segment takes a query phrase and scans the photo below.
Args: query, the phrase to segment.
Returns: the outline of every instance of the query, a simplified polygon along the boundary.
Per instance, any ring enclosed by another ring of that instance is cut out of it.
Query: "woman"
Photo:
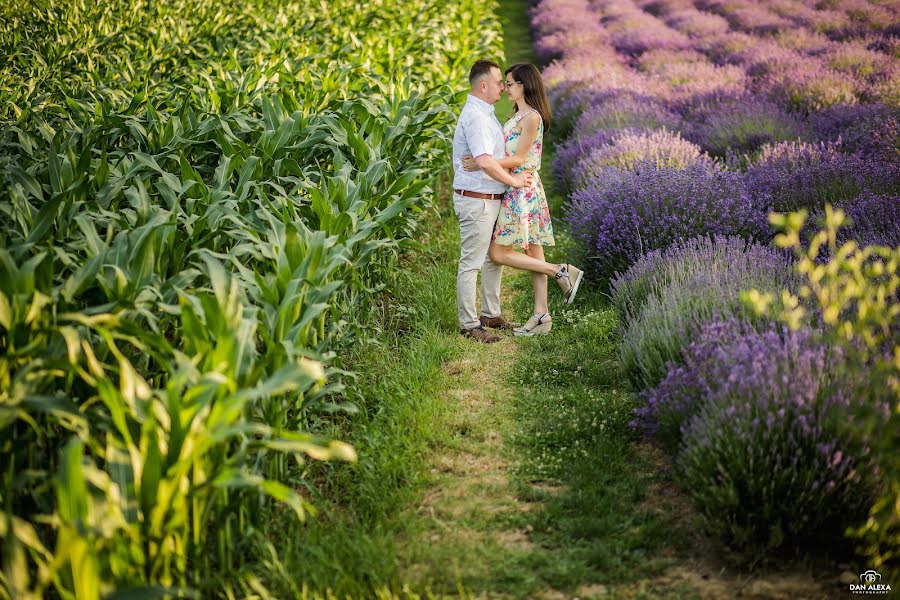
[[[574,300],[583,275],[582,270],[567,264],[553,264],[545,261],[543,247],[555,245],[547,200],[538,172],[542,152],[543,132],[550,127],[551,111],[539,70],[532,64],[521,63],[510,66],[505,72],[505,88],[510,99],[516,103],[517,111],[506,123],[503,128],[506,141],[506,157],[498,161],[501,166],[517,174],[525,169],[533,172],[532,186],[508,189],[501,202],[501,208],[488,254],[491,260],[496,263],[530,271],[534,296],[534,313],[528,321],[514,330],[515,335],[530,336],[549,333],[552,325],[547,302],[547,276],[553,276],[563,292],[567,304],[571,304]],[[478,170],[478,166],[470,156],[463,159],[465,170]],[[513,247],[521,247],[525,254],[515,251]]]

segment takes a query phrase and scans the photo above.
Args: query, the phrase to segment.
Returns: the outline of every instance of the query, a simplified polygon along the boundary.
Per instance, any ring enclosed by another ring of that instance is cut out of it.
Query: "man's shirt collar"
[[[494,106],[490,104],[471,94],[468,94],[467,102],[471,103],[475,106],[482,110],[484,110],[493,114],[494,112]]]

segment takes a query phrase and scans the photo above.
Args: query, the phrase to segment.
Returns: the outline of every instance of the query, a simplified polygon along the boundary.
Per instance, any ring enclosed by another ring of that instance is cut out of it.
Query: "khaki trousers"
[[[461,244],[457,276],[457,295],[458,319],[460,328],[467,329],[480,325],[476,306],[477,272],[482,271],[481,293],[482,307],[481,314],[490,317],[500,316],[500,295],[502,272],[502,265],[495,264],[488,258],[487,253],[493,234],[494,228],[500,209],[500,200],[487,200],[462,196],[454,194],[453,199],[454,209],[460,224]]]

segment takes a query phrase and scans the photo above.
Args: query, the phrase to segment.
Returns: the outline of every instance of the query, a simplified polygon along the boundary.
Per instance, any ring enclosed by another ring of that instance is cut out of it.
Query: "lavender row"
[[[624,327],[620,361],[627,377],[646,401],[633,423],[669,448],[710,529],[734,546],[757,553],[838,538],[864,515],[877,489],[869,450],[853,425],[860,400],[879,403],[861,389],[867,367],[826,345],[815,326],[793,333],[751,313],[737,300],[740,292],[751,288],[776,294],[799,286],[790,256],[772,248],[768,214],[805,208],[819,213],[827,202],[843,207],[855,224],[841,234],[865,244],[900,246],[900,77],[895,10],[857,0],[771,0],[762,4],[745,0],[542,0],[532,12],[537,53],[550,63],[544,74],[555,105],[562,141],[553,168],[570,193],[565,212],[574,236],[583,243],[595,276],[609,284]]]

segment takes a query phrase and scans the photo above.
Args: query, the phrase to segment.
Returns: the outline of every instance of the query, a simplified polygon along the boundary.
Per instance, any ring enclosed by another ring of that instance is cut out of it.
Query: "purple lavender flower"
[[[892,31],[897,27],[897,19],[896,14],[886,7],[878,6],[865,0],[841,0],[839,8],[849,19],[849,23],[845,29],[840,32],[842,38],[855,37],[875,32]]]
[[[861,80],[868,80],[877,81],[889,77],[894,63],[891,58],[879,52],[868,49],[864,43],[845,42],[833,44],[822,56],[828,66],[838,71],[850,74]]]
[[[604,25],[611,35],[613,44],[620,52],[631,55],[636,55],[652,49],[666,49],[673,50],[690,48],[691,43],[687,36],[667,26],[659,19],[637,8],[629,2],[618,2],[614,0],[608,0],[602,7],[601,12]]]
[[[900,36],[893,35],[889,36],[881,35],[872,37],[867,45],[868,49],[881,52],[891,57],[896,59],[900,58]]]
[[[801,28],[797,28],[789,30],[781,31],[772,38],[781,47],[790,50],[816,56],[826,52],[832,48],[835,43],[830,40],[827,36],[821,33]]]
[[[743,6],[725,11],[723,15],[735,29],[761,35],[770,35],[782,30],[789,30],[793,23],[775,14],[766,7],[758,4],[748,4]]]
[[[631,172],[609,167],[604,169],[581,190],[573,193],[565,211],[575,237],[584,244],[591,258],[589,268],[605,277],[626,269],[639,257],[650,250],[664,248],[675,241],[705,234],[737,235],[747,238],[763,239],[770,236],[765,207],[756,204],[746,192],[741,174],[721,171],[707,161],[699,161],[683,169],[659,168],[654,164],[640,163]]]
[[[582,47],[590,47],[595,48],[599,47],[610,46],[611,42],[610,36],[600,23],[598,18],[589,18],[567,23],[563,26],[551,31],[549,27],[545,27],[545,31],[535,37],[535,51],[538,57],[543,63],[563,56],[572,50]]]
[[[720,96],[732,96],[742,94],[746,88],[746,76],[743,68],[735,65],[714,65],[705,60],[669,60],[658,63],[649,69],[650,75],[662,81],[669,88],[669,96],[675,101],[713,95]]]
[[[644,82],[626,69],[613,49],[601,47],[567,52],[564,57],[551,63],[543,72],[543,79],[548,88],[550,97],[559,111],[571,110],[565,106],[566,98],[580,94],[584,96],[615,89],[635,89],[640,90]]]
[[[531,9],[531,24],[534,35],[536,52],[541,60],[559,59],[544,70],[544,81],[550,89],[588,81],[616,66],[621,62],[611,45],[609,32],[602,25],[598,14],[594,12],[587,0],[543,0]]]
[[[616,137],[621,134],[623,130],[613,129],[600,129],[589,135],[574,135],[558,147],[555,154],[553,164],[553,171],[558,180],[569,186],[575,179],[574,168],[583,158],[596,148],[612,143]]]
[[[681,11],[688,10],[693,8],[693,3],[689,0],[637,0],[635,3],[638,7],[652,15],[659,17],[670,14],[676,11]]]
[[[585,111],[595,106],[603,104],[614,98],[621,98],[619,104],[625,103],[629,97],[637,99],[648,98],[659,98],[665,94],[665,86],[660,82],[653,81],[641,74],[613,66],[609,68],[604,67],[583,81],[574,81],[571,73],[565,72],[568,81],[558,81],[550,90],[549,94],[558,122],[565,123],[561,128],[565,135],[576,120]],[[547,68],[546,72],[562,63],[558,62]],[[561,129],[556,129],[558,136]],[[578,133],[589,134],[589,131]]]
[[[748,75],[754,78],[761,78],[771,74],[778,75],[784,73],[786,69],[811,69],[821,66],[820,62],[797,51],[783,47],[770,39],[764,40],[755,40],[743,47],[738,47],[726,56],[728,62],[745,66]],[[742,38],[735,38],[736,41]]]
[[[839,38],[848,27],[851,22],[844,12],[819,7],[815,8],[798,1],[783,2],[781,7],[777,2],[773,4],[773,11],[801,26],[814,32],[825,34],[834,38]]]
[[[900,161],[886,162],[865,159],[857,154],[850,155],[841,152],[839,144],[810,144],[802,142],[784,142],[764,147],[758,161],[747,170],[746,181],[748,191],[758,204],[766,206],[770,211],[787,212],[805,208],[820,212],[827,201],[833,203],[854,197],[864,192],[888,194],[900,193]]]
[[[900,65],[894,62],[887,73],[867,85],[861,93],[862,98],[871,102],[880,102],[895,108],[900,107]]]
[[[727,31],[721,34],[708,36],[702,40],[697,49],[702,51],[717,64],[744,64],[743,54],[750,51],[760,43],[759,39],[744,33],[731,31]]]

